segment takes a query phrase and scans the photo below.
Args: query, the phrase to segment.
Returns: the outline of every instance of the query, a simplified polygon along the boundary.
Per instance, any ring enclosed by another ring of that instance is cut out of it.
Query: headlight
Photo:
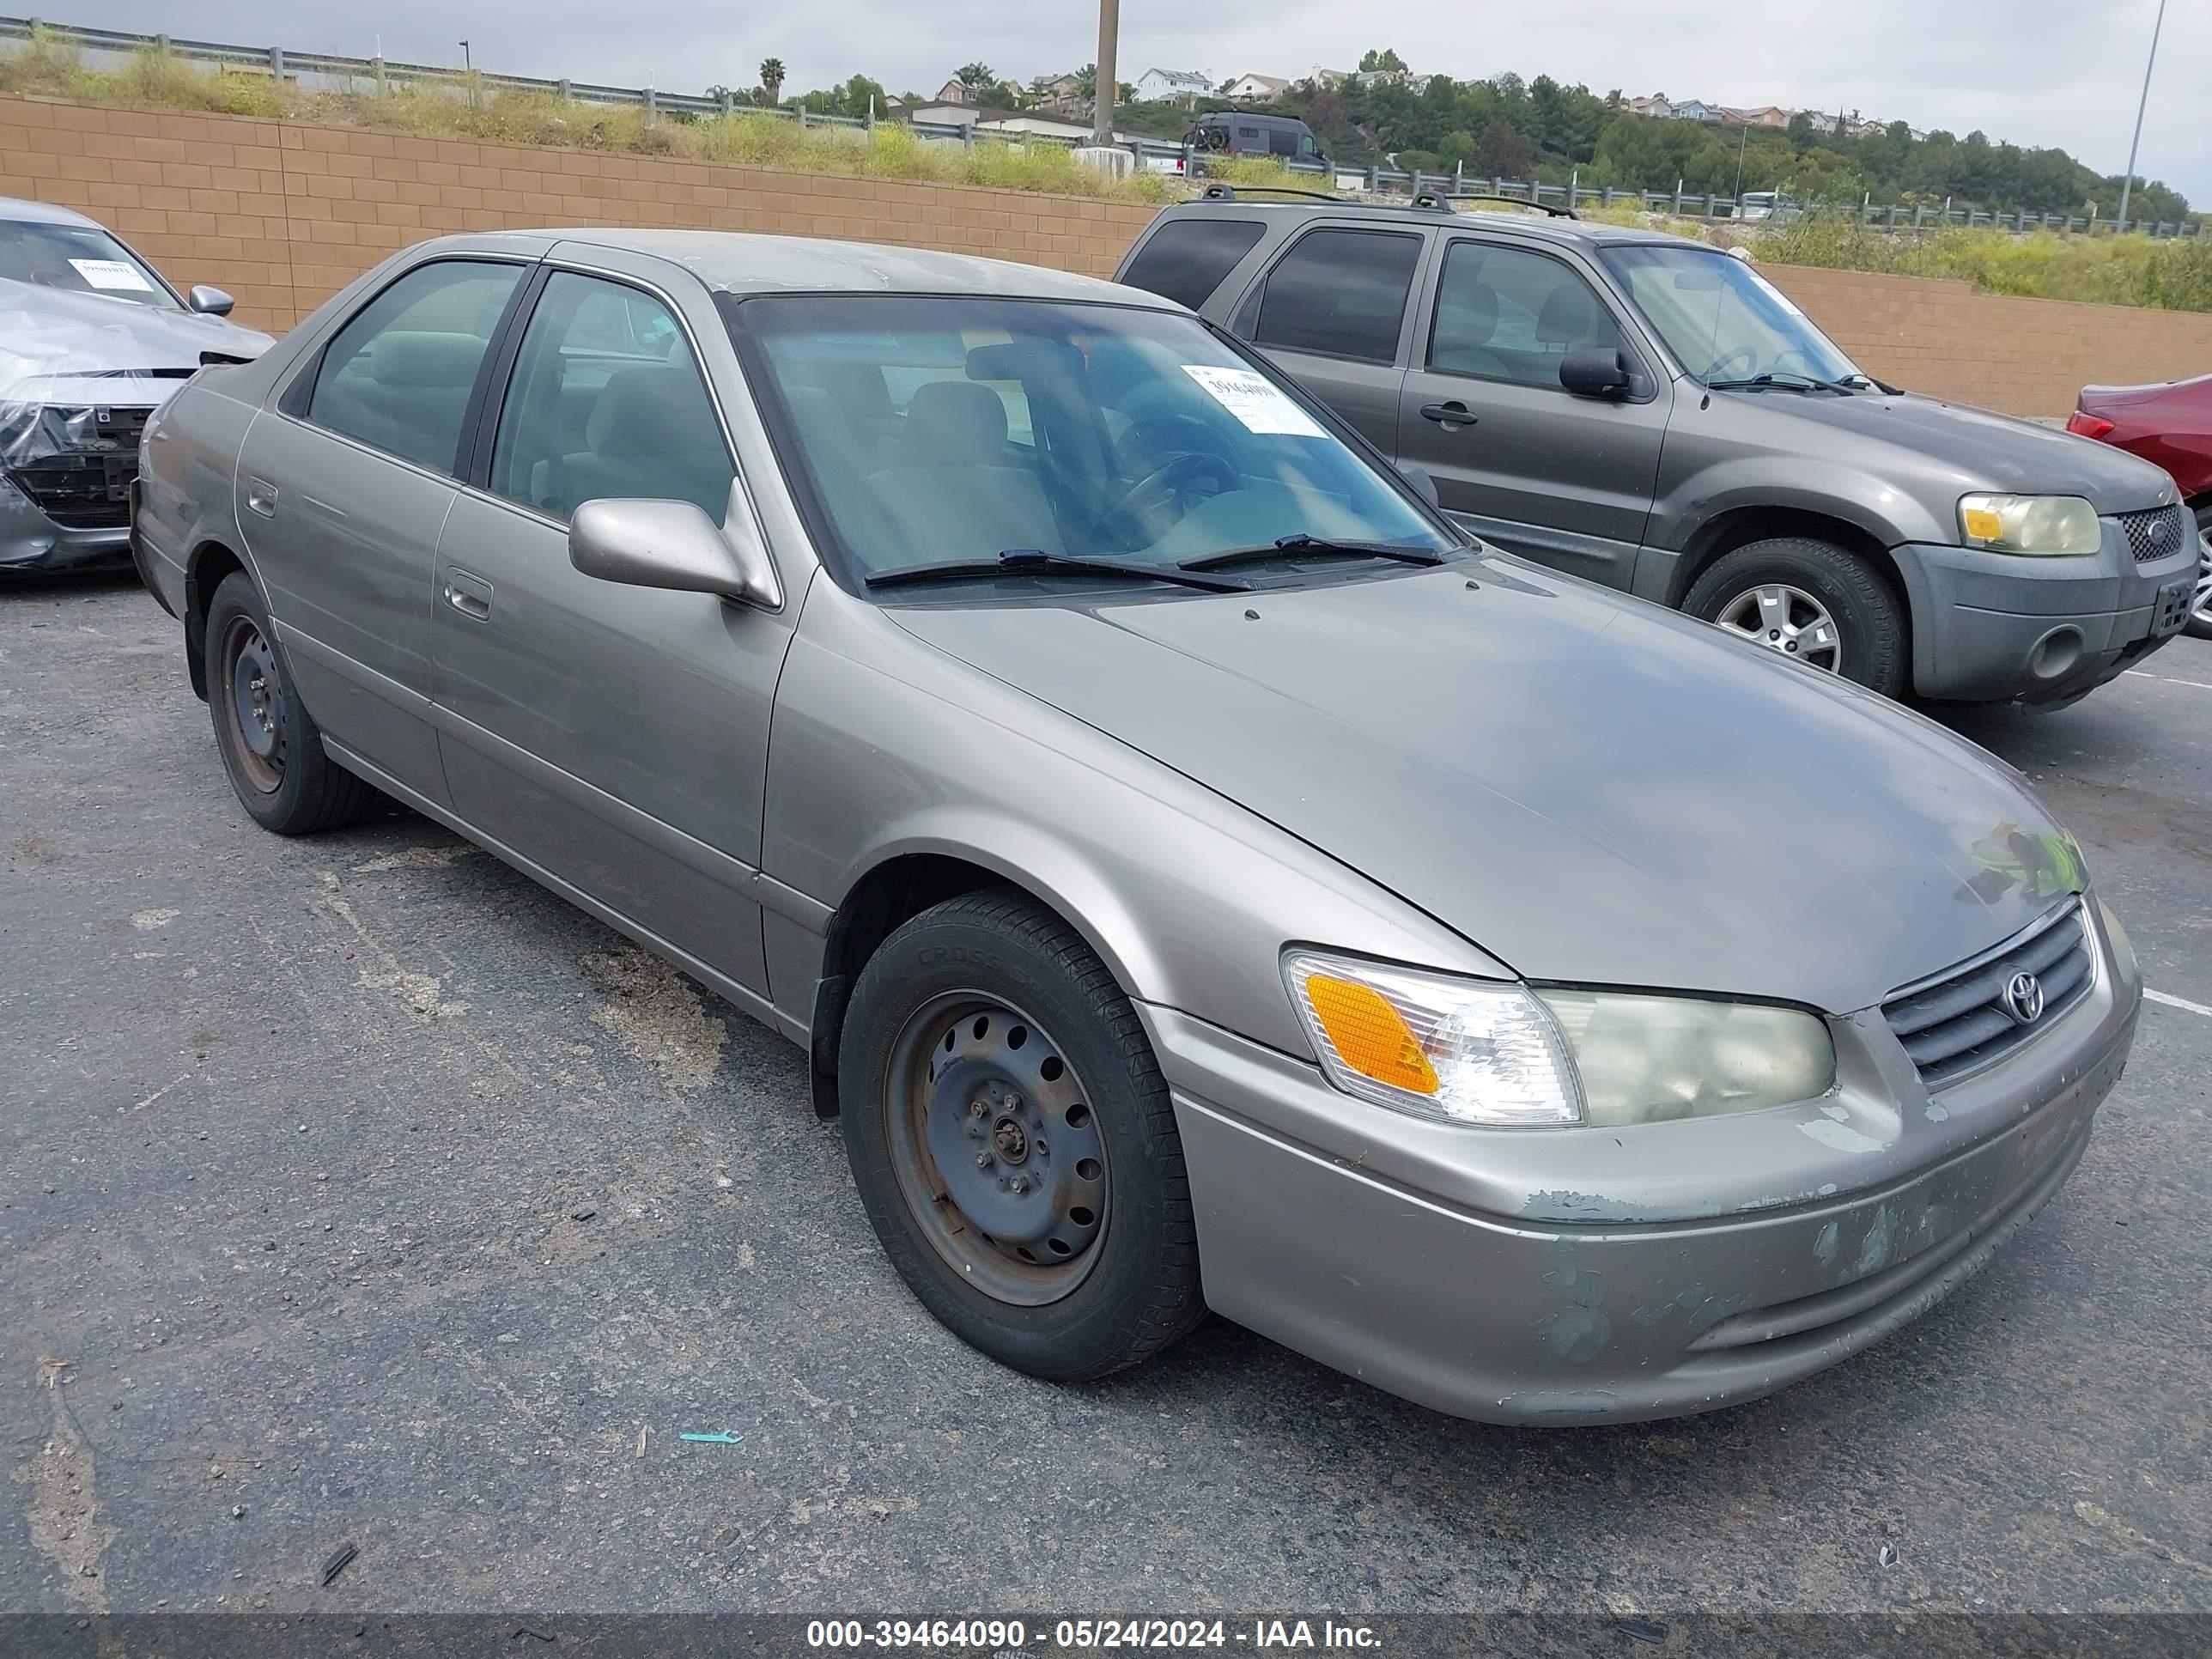
[[[1966,495],[1958,503],[1961,539],[1968,545],[2001,552],[2040,556],[2075,555],[2096,552],[2101,543],[2101,529],[2094,506],[2078,496],[1987,493]]]
[[[1328,1077],[1347,1094],[1422,1117],[1471,1124],[1528,1127],[1624,1124],[1752,1109],[1815,1097],[1833,1088],[1836,1062],[1826,1027],[1818,1018],[1794,1010],[1667,996],[1531,989],[1296,951],[1283,959],[1285,979]]]

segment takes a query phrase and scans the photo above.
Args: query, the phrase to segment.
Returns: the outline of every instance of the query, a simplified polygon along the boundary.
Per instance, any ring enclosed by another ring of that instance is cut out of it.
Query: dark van
[[[1183,139],[1194,151],[1238,156],[1270,156],[1288,162],[1301,162],[1325,167],[1329,161],[1305,122],[1291,117],[1231,110],[1208,112],[1198,118]]]

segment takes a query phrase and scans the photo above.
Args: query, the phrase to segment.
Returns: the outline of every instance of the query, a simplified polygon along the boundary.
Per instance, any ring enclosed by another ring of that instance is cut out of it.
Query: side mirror
[[[213,316],[228,317],[234,308],[234,297],[225,291],[211,286],[203,284],[191,287],[186,296],[188,307],[193,312]]]
[[[1401,476],[1431,507],[1440,508],[1440,497],[1435,477],[1425,467],[1408,462],[1399,462],[1396,466]]]
[[[727,529],[717,526],[695,502],[665,500],[605,499],[584,502],[573,514],[568,537],[570,561],[580,572],[600,580],[632,586],[710,594],[769,610],[781,608],[783,595],[772,563],[755,532],[749,505],[733,483]]]
[[[1631,389],[1631,378],[1625,357],[1618,348],[1590,348],[1571,352],[1560,360],[1559,379],[1562,386],[1575,396],[1613,399],[1626,396]]]

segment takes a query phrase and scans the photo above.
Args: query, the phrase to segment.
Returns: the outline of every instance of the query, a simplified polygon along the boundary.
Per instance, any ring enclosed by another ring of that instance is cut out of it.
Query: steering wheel
[[[1220,456],[1202,451],[1188,450],[1168,453],[1134,482],[1101,515],[1102,524],[1127,515],[1147,526],[1170,507],[1176,508],[1178,516],[1189,511],[1195,500],[1228,493],[1240,487],[1241,481],[1234,465]],[[1214,486],[1200,495],[1198,486],[1208,481]]]
[[[1758,355],[1755,348],[1748,344],[1738,346],[1714,361],[1700,378],[1707,381],[1717,379],[1735,379],[1747,377],[1758,366]],[[1743,360],[1743,368],[1740,374],[1727,374],[1723,372],[1727,366],[1734,363],[1740,358]]]

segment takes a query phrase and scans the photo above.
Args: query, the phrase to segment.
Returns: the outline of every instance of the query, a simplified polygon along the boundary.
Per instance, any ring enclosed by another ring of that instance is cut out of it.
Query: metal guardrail
[[[560,79],[522,76],[390,60],[198,40],[0,16],[0,40],[42,38],[76,51],[118,57],[149,50],[167,52],[191,61],[266,74],[338,91],[369,84],[380,92],[396,81],[434,81],[466,88],[541,93],[592,105],[636,106],[681,118],[736,113],[796,121],[801,127],[836,126],[872,131],[879,119],[742,104],[726,91],[714,97]],[[1574,208],[1621,206],[1710,222],[1742,219],[1736,199],[1721,195],[1602,189],[1472,177],[1458,167],[1448,174],[1371,165],[1363,168],[1303,162],[1292,158],[1282,163],[1291,172],[1321,178],[1334,188],[1380,195],[1471,191]],[[2160,238],[2203,235],[2205,222],[2134,220],[2125,224],[2090,217],[1963,208],[1866,204],[1856,209],[1791,204],[1784,217],[1814,213],[1849,216],[1869,229],[1895,232],[1959,225],[2023,233],[2033,229],[2094,232],[2125,229]],[[1144,170],[1193,178],[1204,177],[1210,153],[1177,143],[1139,137],[1123,141]],[[1024,143],[1071,147],[1086,141],[1059,135],[978,131],[973,124],[906,123],[918,136],[931,142]]]

